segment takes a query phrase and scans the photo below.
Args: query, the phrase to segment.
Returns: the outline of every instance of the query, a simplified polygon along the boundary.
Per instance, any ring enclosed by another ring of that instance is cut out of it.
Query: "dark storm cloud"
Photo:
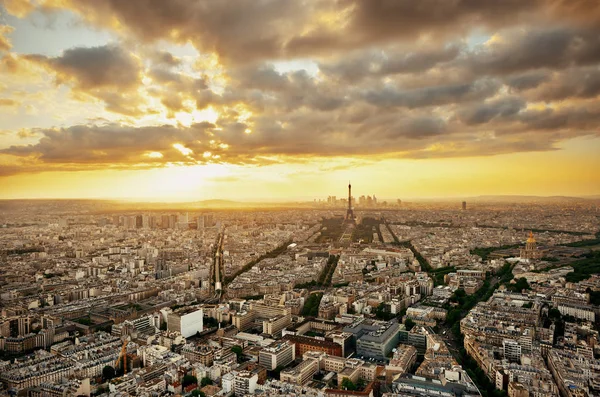
[[[596,98],[600,93],[600,67],[594,65],[593,67],[575,68],[560,72],[555,73],[550,79],[531,92],[527,94],[529,98],[548,102],[567,99],[580,98],[588,99],[589,98]]]
[[[459,117],[466,125],[474,125],[487,123],[496,118],[506,118],[514,115],[526,107],[526,103],[522,98],[516,97],[507,97],[487,102],[483,104],[479,104],[464,110],[459,113]]]
[[[442,49],[419,52],[414,52],[403,55],[397,54],[393,54],[384,61],[379,67],[378,72],[384,75],[400,73],[409,73],[420,72],[431,68],[440,63],[446,62],[455,59],[459,54],[460,50],[460,46],[456,45],[451,45]]]
[[[477,100],[482,100],[495,94],[501,85],[496,81],[488,79],[483,79],[472,83],[443,86],[429,87],[411,90],[404,90],[394,87],[386,87],[382,89],[375,89],[366,91],[363,95],[364,100],[373,105],[378,106],[387,106],[412,108],[441,105],[452,103],[463,102]]]
[[[509,77],[504,81],[506,85],[513,89],[517,91],[521,91],[526,90],[537,87],[542,83],[550,79],[550,73],[546,71],[534,71],[515,75]]]
[[[332,111],[344,105],[349,94],[348,87],[340,87],[326,80],[322,81],[310,75],[304,70],[285,73],[280,73],[271,65],[254,65],[237,69],[231,72],[232,81],[225,94],[217,101],[222,104],[242,103],[256,110],[263,111],[268,107],[288,111],[304,106],[321,111]],[[200,102],[206,103],[210,100],[216,101],[215,95],[200,92]]]
[[[150,54],[149,58],[152,60],[154,64],[159,65],[170,66],[168,67],[178,66],[182,63],[181,59],[166,51],[158,50],[160,51],[155,51]]]
[[[548,131],[563,130],[571,130],[583,135],[588,134],[593,134],[598,135],[600,131],[598,127],[600,120],[600,108],[590,109],[578,107],[570,107],[566,108],[561,108],[556,110],[551,108],[540,110],[531,110],[524,112],[519,115],[519,121],[524,124],[524,130]]]
[[[536,1],[508,0],[501,1],[491,0],[422,0],[417,2],[409,0],[373,0],[369,1],[354,1],[345,3],[354,3],[354,9],[349,30],[354,30],[362,32],[371,40],[378,40],[383,41],[404,36],[414,37],[421,33],[429,33],[438,31],[445,32],[449,29],[453,31],[467,29],[472,23],[499,25],[513,21],[516,16],[535,8]]]
[[[422,139],[432,137],[443,133],[446,129],[446,124],[443,120],[439,118],[427,117],[424,116],[413,119],[409,121],[406,127],[406,132],[403,134],[411,138],[418,139]]]
[[[423,0],[419,1],[403,0],[342,0],[335,3],[340,13],[345,11],[349,14],[347,24],[341,29],[314,29],[305,34],[293,36],[286,44],[287,51],[291,53],[305,53],[358,48],[370,45],[390,43],[399,40],[409,40],[425,35],[436,37],[457,37],[469,31],[473,25],[496,27],[515,22],[521,16],[535,9],[539,2],[535,1],[509,0],[500,1],[492,0]]]
[[[300,1],[278,0],[172,0],[168,1],[158,0],[44,0],[41,9],[47,12],[55,8],[70,8],[91,22],[114,28],[117,20],[119,29],[146,42],[164,39],[185,43],[191,41],[200,51],[215,51],[225,60],[240,63],[256,60],[325,54],[412,39],[422,35],[440,40],[462,36],[476,26],[488,31],[518,24],[565,21],[586,26],[597,26],[600,21],[600,7],[596,0],[450,0],[336,0],[308,0]]]
[[[144,114],[140,108],[144,100],[138,96],[137,90],[141,84],[141,64],[131,53],[116,45],[105,45],[96,47],[78,47],[65,50],[62,55],[55,57],[48,57],[40,55],[27,55],[22,58],[28,61],[41,66],[54,74],[56,85],[67,84],[71,86],[75,94],[85,94],[104,101],[107,110],[130,116],[138,116]]]
[[[462,50],[460,46],[452,44],[441,48],[433,49],[420,49],[413,51],[406,51],[402,49],[377,50],[371,49],[356,52],[349,56],[344,56],[337,60],[319,63],[319,69],[329,77],[338,78],[355,83],[367,76],[381,76],[410,73],[424,72],[442,63],[450,61],[456,58]]]
[[[136,128],[115,124],[101,126],[91,125],[78,125],[67,128],[38,130],[42,137],[37,144],[13,146],[0,150],[0,153],[22,156],[33,156],[44,162],[51,163],[69,163],[82,164],[89,163],[104,164],[146,162],[187,161],[194,161],[173,148],[173,144],[179,143],[191,149],[205,150],[208,146],[209,135],[207,133],[213,126],[207,123],[201,123],[189,128],[178,128],[170,126],[142,127]],[[143,157],[145,153],[150,151],[161,152],[165,157],[157,159]],[[199,143],[205,141],[205,144]]]
[[[302,1],[274,0],[204,0],[198,1],[176,0],[108,0],[104,1],[86,0],[76,0],[68,2],[47,1],[45,9],[68,6],[93,22],[111,26],[115,20],[120,21],[119,26],[143,41],[156,41],[160,39],[169,39],[184,43],[191,40],[201,51],[215,51],[224,59],[239,62],[261,59],[308,55],[342,49],[359,48],[369,44],[387,43],[399,39],[410,39],[421,34],[448,35],[456,36],[468,30],[473,24],[488,25],[493,27],[506,25],[525,13],[535,13],[541,7],[547,7],[542,0],[534,1],[508,0],[501,1],[491,0],[423,0],[416,2],[407,0],[333,1],[324,0]],[[346,15],[347,22],[315,23],[324,14],[330,15]]]
[[[265,91],[280,91],[288,89],[291,85],[291,81],[287,75],[283,75],[276,71],[272,65],[261,65],[257,67],[253,65],[233,71],[232,75],[233,79],[239,81],[240,88],[249,89],[257,89]]]
[[[281,52],[284,39],[289,31],[297,31],[307,24],[316,7],[327,2],[321,1],[307,3],[283,0],[204,0],[200,1],[174,0],[167,1],[159,0],[108,0],[99,2],[95,0],[78,0],[67,3],[69,7],[81,13],[84,18],[90,16],[93,22],[111,26],[115,19],[119,21],[121,28],[131,33],[137,38],[147,42],[168,39],[183,43],[191,41],[202,51],[215,51],[224,58],[232,60],[248,60],[269,57]],[[64,6],[64,2],[55,5],[59,7]]]
[[[130,54],[120,47],[115,45],[106,45],[95,47],[79,47],[66,50],[61,56],[52,58],[41,56],[29,56],[28,59],[46,66],[56,72],[58,83],[74,80],[77,87],[82,90],[88,90],[109,87],[130,88],[139,84],[141,68],[138,61]]]
[[[600,30],[582,30],[570,28],[556,28],[554,29],[536,29],[523,32],[518,30],[509,32],[497,42],[493,43],[488,47],[471,55],[467,61],[470,68],[478,74],[507,74],[542,68],[560,69],[575,65],[585,65],[594,64],[600,61]]]

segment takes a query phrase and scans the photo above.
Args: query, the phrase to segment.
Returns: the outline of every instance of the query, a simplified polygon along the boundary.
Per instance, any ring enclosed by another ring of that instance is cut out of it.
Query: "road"
[[[213,260],[210,271],[211,272],[210,287],[211,296],[207,299],[206,303],[218,303],[221,299],[223,292],[222,280],[221,278],[224,273],[224,266],[223,249],[225,233],[224,229],[222,229],[217,236],[215,246],[213,257]]]

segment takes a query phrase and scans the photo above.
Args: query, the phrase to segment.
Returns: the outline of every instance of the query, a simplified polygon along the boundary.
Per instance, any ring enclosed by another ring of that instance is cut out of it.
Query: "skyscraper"
[[[467,209],[467,205],[466,201],[463,201],[462,204],[462,210],[466,210]]]

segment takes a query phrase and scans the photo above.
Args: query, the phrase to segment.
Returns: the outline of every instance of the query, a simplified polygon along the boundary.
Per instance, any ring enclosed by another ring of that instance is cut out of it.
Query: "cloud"
[[[67,84],[71,86],[76,96],[83,94],[97,98],[105,102],[107,110],[117,113],[133,116],[142,114],[140,108],[144,101],[138,94],[137,90],[142,83],[141,78],[142,67],[139,61],[129,52],[117,45],[109,44],[104,46],[90,47],[76,47],[64,51],[62,55],[55,57],[50,57],[39,55],[28,55],[23,57],[28,61],[43,67],[55,75],[56,85]]]
[[[494,0],[481,0],[477,1],[461,0],[454,1],[434,0],[423,0],[418,2],[406,1],[374,0],[370,1],[354,1],[351,22],[348,30],[362,33],[365,37],[362,41],[387,41],[402,37],[418,37],[418,34],[435,32],[446,33],[450,31],[458,32],[463,31],[473,23],[496,25],[500,25],[535,7],[535,1],[525,2],[518,0],[507,0],[499,2]]]
[[[574,68],[565,71],[553,73],[555,74],[526,95],[530,98],[537,101],[544,101],[548,102],[576,98],[597,98],[600,93],[600,70],[597,65],[592,67]]]
[[[4,56],[0,58],[0,70],[8,74],[16,74],[23,70],[18,61],[17,57],[9,53],[4,55]]]
[[[501,99],[492,100],[482,104],[479,104],[461,111],[459,117],[465,124],[470,125],[485,124],[496,118],[505,118],[513,116],[526,107],[526,101],[518,97],[506,97]]]
[[[207,132],[212,126],[203,122],[192,127],[179,129],[171,126],[144,127],[136,128],[114,124],[100,126],[94,125],[80,125],[59,129],[46,129],[34,131],[42,136],[37,144],[16,145],[0,150],[1,153],[24,157],[32,156],[41,161],[48,163],[93,164],[109,164],[124,163],[133,164],[151,161],[162,162],[182,161],[187,162],[191,160],[172,145],[179,144],[192,148],[195,152],[209,145],[200,143],[210,138]],[[152,158],[144,155],[148,152],[159,152],[164,156]]]
[[[166,2],[161,0],[108,0],[99,2],[94,0],[46,0],[41,2],[43,9],[66,8],[74,10],[90,22],[117,30],[146,42],[154,42],[163,39],[184,43],[191,41],[201,52],[216,52],[224,61],[236,63],[278,58],[308,56],[400,41],[408,41],[421,36],[444,37],[457,37],[469,31],[473,25],[496,28],[533,18],[563,18],[571,13],[578,22],[593,19],[585,10],[598,7],[587,0],[575,7],[563,1],[479,0],[458,0],[454,1],[436,0],[407,1],[373,0],[342,0],[338,1],[318,0],[299,2],[283,0],[201,0],[197,1],[175,0]]]
[[[6,25],[0,25],[0,52],[7,52],[11,50],[12,46],[9,40],[5,35],[9,34],[14,31],[14,28],[10,26]]]
[[[467,61],[470,68],[478,74],[507,74],[541,68],[560,69],[575,65],[587,65],[596,63],[600,61],[600,36],[598,30],[587,30],[561,27],[557,28],[524,30],[518,29],[509,31],[497,41],[470,56]]]
[[[425,0],[419,1],[397,0],[310,0],[299,2],[284,0],[127,0],[39,0],[41,15],[68,7],[88,23],[117,33],[119,44],[71,48],[56,56],[25,55],[6,52],[0,59],[0,70],[17,73],[27,67],[49,71],[56,84],[68,86],[75,99],[101,101],[108,112],[95,115],[112,121],[85,125],[86,116],[61,128],[28,129],[40,141],[29,145],[14,145],[0,150],[4,155],[30,161],[22,169],[39,169],[40,164],[75,169],[217,162],[257,165],[280,161],[309,161],[314,157],[405,158],[429,158],[453,156],[483,156],[516,151],[555,150],[559,142],[583,135],[598,135],[598,96],[600,92],[600,22],[597,2],[550,0]],[[172,44],[192,44],[200,55],[179,55],[188,53]],[[23,0],[10,6],[15,13],[28,12]],[[203,111],[213,123],[192,124]]]
[[[405,74],[422,73],[443,63],[454,60],[460,54],[461,46],[452,44],[440,48],[412,50],[408,51],[404,48],[392,48],[381,50],[368,49],[356,51],[351,55],[347,55],[334,60],[320,63],[319,68],[326,76],[336,78],[355,83],[368,76],[384,76],[398,74]]]
[[[216,1],[204,0],[200,1],[174,0],[165,2],[161,0],[134,0],[125,2],[118,0],[110,0],[99,2],[92,0],[48,0],[44,2],[46,9],[59,8],[68,8],[77,12],[83,17],[96,24],[122,31],[144,42],[154,42],[165,39],[183,44],[190,41],[203,52],[216,52],[224,59],[239,61],[265,58],[281,52],[286,37],[309,23],[314,11],[326,2],[321,0],[305,4],[283,0],[226,0]]]
[[[3,6],[9,14],[19,17],[23,17],[25,16],[35,9],[35,5],[31,1],[27,0],[0,0],[0,6]]]
[[[550,73],[546,71],[535,71],[531,72],[527,72],[510,76],[505,80],[505,84],[518,92],[519,91],[527,90],[538,86],[542,83],[546,81],[550,78]]]
[[[477,100],[482,100],[495,94],[500,87],[500,83],[496,81],[488,79],[484,79],[470,83],[442,86],[429,87],[411,90],[403,90],[389,86],[382,89],[369,89],[361,96],[369,103],[376,106],[386,106],[411,108],[444,105],[445,104]]]
[[[166,51],[158,50],[153,52],[149,57],[153,62],[154,64],[172,67],[181,65],[182,62],[181,59]]]
[[[41,56],[27,56],[29,60],[44,65],[56,73],[58,83],[74,82],[76,88],[85,91],[107,88],[129,89],[139,84],[141,68],[138,61],[129,53],[119,46],[113,45],[106,45],[95,47],[78,47],[65,50],[61,56],[52,58]]]
[[[167,125],[148,127],[134,127],[121,124],[91,125],[78,125],[66,128],[33,130],[40,138],[36,144],[15,145],[0,150],[2,154],[30,160],[38,167],[43,164],[74,169],[96,169],[108,167],[153,167],[169,164],[200,164],[208,162],[254,165],[270,164],[274,161],[308,161],[315,157],[340,157],[355,156],[367,158],[435,158],[453,156],[486,156],[516,151],[555,150],[557,142],[579,136],[598,135],[597,125],[600,120],[600,111],[592,102],[585,106],[573,106],[556,109],[526,109],[523,99],[512,96],[487,99],[484,103],[468,102],[444,110],[379,108],[359,103],[347,104],[334,110],[316,111],[307,106],[283,112],[274,109],[253,115],[247,119],[240,119],[240,113],[232,108],[221,113],[215,124],[205,123],[193,124],[189,127]],[[488,133],[488,139],[482,139],[482,128]],[[20,172],[28,172],[34,169],[25,167]]]
[[[14,107],[19,105],[20,104],[19,102],[9,98],[0,98],[0,107]]]
[[[600,120],[600,109],[596,106],[590,109],[583,107],[577,107],[571,106],[558,109],[547,108],[542,110],[529,110],[520,114],[518,120],[524,125],[523,130],[546,131],[555,131],[559,130],[566,131],[571,131],[580,135],[594,135],[598,136],[599,132],[598,127]]]

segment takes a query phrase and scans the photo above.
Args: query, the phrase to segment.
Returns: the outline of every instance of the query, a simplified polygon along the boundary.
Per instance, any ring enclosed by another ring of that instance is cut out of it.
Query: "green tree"
[[[212,385],[213,383],[212,379],[211,379],[208,377],[203,377],[200,382],[200,386],[203,387],[207,385]]]
[[[514,285],[509,285],[509,289],[516,292],[520,292],[524,290],[529,290],[530,288],[529,283],[528,283],[526,278],[523,277],[518,279]]]
[[[203,320],[203,324],[204,324],[206,328],[213,328],[218,326],[218,322],[215,318],[209,317],[204,317]]]
[[[110,380],[114,378],[115,376],[115,371],[114,367],[108,365],[104,367],[102,371],[102,376],[104,380]]]
[[[559,310],[556,308],[551,308],[548,313],[548,317],[551,319],[557,320],[561,318],[561,314]]]
[[[390,307],[383,302],[378,305],[378,306],[375,310],[374,314],[377,318],[381,320],[388,321],[395,317],[395,315],[391,313],[388,309]]]
[[[355,384],[348,378],[347,377],[342,380],[341,387],[344,390],[354,391],[357,389]]]
[[[200,390],[196,389],[191,392],[191,394],[192,396],[197,397],[206,397],[205,393]]]
[[[186,375],[183,377],[182,384],[183,388],[185,388],[191,385],[198,384],[198,381],[196,377],[192,375]]]
[[[407,320],[406,318],[405,324],[406,330],[409,331],[416,325],[414,321],[412,319],[408,318]]]
[[[235,345],[231,347],[231,351],[236,354],[237,358],[237,361],[240,362],[243,354],[243,350],[241,346]]]
[[[93,394],[92,392],[92,396],[98,396],[109,392],[109,388],[108,387],[104,387],[100,386],[100,388],[99,386]]]
[[[365,386],[366,388],[367,382],[362,378],[360,378],[357,382],[356,384],[357,390],[364,390]]]
[[[461,319],[461,310],[459,309],[453,309],[448,312],[446,319],[446,323],[451,326],[452,325],[457,322]]]

